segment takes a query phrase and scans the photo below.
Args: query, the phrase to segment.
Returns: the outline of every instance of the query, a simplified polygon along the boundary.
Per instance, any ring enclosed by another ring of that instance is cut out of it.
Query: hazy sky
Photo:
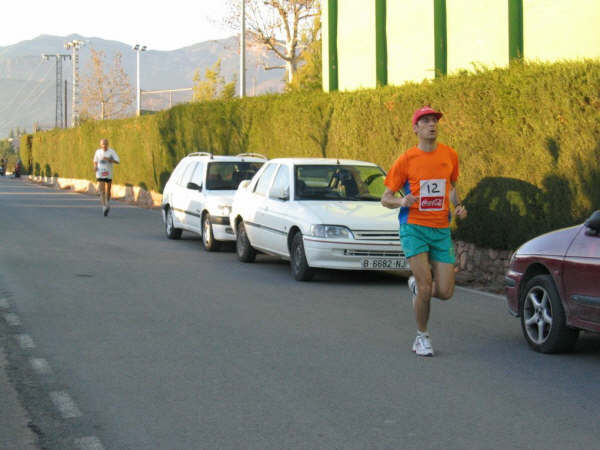
[[[193,1],[171,0],[160,2],[156,1],[122,0],[78,1],[70,0],[38,1],[24,0],[8,0],[3,2],[2,11],[3,20],[0,29],[0,47],[11,45],[24,40],[30,40],[42,34],[62,36],[76,33],[86,37],[96,37],[108,40],[115,40],[129,44],[142,43],[155,50],[171,50],[191,45],[199,42],[231,36],[236,33],[220,25],[220,20],[225,13],[224,0],[197,0]]]

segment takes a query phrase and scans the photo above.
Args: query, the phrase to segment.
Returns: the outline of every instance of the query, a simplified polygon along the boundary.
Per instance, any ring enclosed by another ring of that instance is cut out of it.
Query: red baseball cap
[[[416,126],[416,124],[420,118],[426,115],[432,115],[436,116],[438,120],[444,115],[440,112],[436,111],[430,107],[428,106],[424,106],[414,112],[412,120],[412,124]]]

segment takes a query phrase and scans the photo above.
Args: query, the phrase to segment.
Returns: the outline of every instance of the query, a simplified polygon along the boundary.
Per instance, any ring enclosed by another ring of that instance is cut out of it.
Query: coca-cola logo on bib
[[[421,197],[420,202],[420,208],[423,209],[441,209],[443,206],[443,197]]]

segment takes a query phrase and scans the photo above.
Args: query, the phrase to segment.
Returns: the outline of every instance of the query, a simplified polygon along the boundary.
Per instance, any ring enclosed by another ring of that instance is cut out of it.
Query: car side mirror
[[[202,190],[202,186],[197,184],[193,182],[189,182],[186,187],[191,190],[196,190],[200,191]]]
[[[586,230],[586,234],[593,235],[600,235],[600,210],[597,210],[586,220],[584,224],[589,230]]]
[[[239,185],[238,184],[238,189],[246,189],[249,185],[251,183],[251,179],[247,179],[242,181],[241,181]]]

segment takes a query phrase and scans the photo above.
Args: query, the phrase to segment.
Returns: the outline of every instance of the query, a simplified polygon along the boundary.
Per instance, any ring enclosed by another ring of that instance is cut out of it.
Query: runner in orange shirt
[[[385,180],[386,189],[381,200],[382,205],[392,209],[399,208],[400,237],[413,274],[408,281],[417,323],[417,336],[412,347],[418,356],[433,356],[433,349],[427,328],[430,312],[430,301],[432,296],[447,301],[453,294],[455,281],[454,274],[454,251],[449,228],[451,217],[449,203],[453,203],[456,215],[460,218],[465,218],[467,214],[466,208],[460,203],[457,187],[459,172],[458,156],[455,150],[437,142],[437,124],[443,114],[427,106],[414,111],[412,122],[414,131],[418,138],[418,146],[409,149],[395,161]],[[400,189],[405,195],[400,197],[394,196]]]

